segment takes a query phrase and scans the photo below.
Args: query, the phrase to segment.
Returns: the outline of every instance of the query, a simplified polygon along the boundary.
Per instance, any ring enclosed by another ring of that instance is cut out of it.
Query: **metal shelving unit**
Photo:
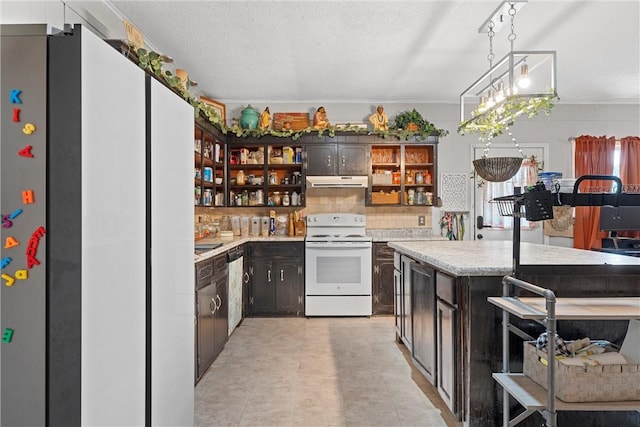
[[[548,336],[555,337],[557,320],[621,320],[640,319],[640,297],[586,298],[557,299],[554,292],[519,279],[520,267],[520,219],[523,215],[521,209],[524,205],[526,219],[535,221],[553,218],[552,205],[586,206],[640,206],[640,193],[625,194],[621,192],[623,186],[618,176],[586,175],[577,179],[572,193],[559,193],[553,194],[548,191],[539,191],[521,194],[517,188],[514,195],[498,198],[491,201],[498,204],[500,215],[514,217],[513,242],[513,276],[504,276],[502,297],[489,297],[488,301],[502,310],[503,316],[502,326],[503,340],[503,373],[493,373],[493,377],[503,388],[503,427],[515,426],[535,412],[542,412],[547,427],[557,427],[557,411],[627,411],[640,409],[640,401],[569,403],[555,398],[555,375],[553,362],[548,364],[546,390],[522,373],[511,373],[509,366],[509,351],[510,315],[539,322],[546,326]],[[616,193],[578,193],[579,184],[586,180],[613,181],[617,182]],[[539,298],[520,298],[510,296],[509,286],[519,287],[540,296]],[[509,396],[513,396],[526,410],[510,420]],[[547,350],[548,354],[555,354],[555,340],[551,339]]]
[[[493,377],[503,388],[503,427],[515,426],[534,412],[541,412],[545,419],[546,427],[557,427],[557,411],[631,411],[640,409],[640,401],[567,403],[555,398],[555,371],[553,362],[547,365],[547,391],[522,373],[511,373],[509,365],[509,316],[514,315],[521,319],[535,320],[546,326],[548,336],[556,336],[556,322],[560,320],[621,320],[640,319],[640,297],[584,298],[556,298],[552,291],[506,275],[503,279],[503,297],[489,297],[488,301],[503,311],[503,373],[493,373]],[[514,419],[510,419],[509,396],[513,396],[526,410]],[[519,298],[510,296],[509,287],[512,285],[531,292],[542,297]],[[555,340],[550,339],[546,354],[555,354]]]

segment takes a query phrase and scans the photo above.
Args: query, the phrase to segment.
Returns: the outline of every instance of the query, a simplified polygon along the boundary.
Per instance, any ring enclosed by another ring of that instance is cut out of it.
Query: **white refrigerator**
[[[86,28],[76,25],[71,32],[52,35],[45,25],[4,25],[0,31],[2,60],[1,159],[1,212],[10,216],[11,227],[2,228],[3,283],[0,290],[2,345],[0,349],[0,425],[192,425],[194,392],[194,283],[192,183],[194,119],[192,107]]]

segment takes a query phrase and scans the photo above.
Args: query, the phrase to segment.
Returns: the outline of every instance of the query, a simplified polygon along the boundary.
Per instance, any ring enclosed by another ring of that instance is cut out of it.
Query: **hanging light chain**
[[[515,27],[514,23],[516,12],[515,3],[510,3],[510,8],[508,12],[510,16],[510,29],[511,31],[509,35],[508,34],[508,39],[510,42],[512,52],[514,49],[514,42],[517,37],[515,31]]]
[[[487,57],[487,58],[489,62],[489,66],[490,70],[493,66],[492,64],[495,57],[495,56],[493,52],[493,45],[492,41],[494,36],[495,36],[494,25],[493,21],[490,21],[488,25],[489,25],[489,31],[487,32],[489,39],[489,53]]]

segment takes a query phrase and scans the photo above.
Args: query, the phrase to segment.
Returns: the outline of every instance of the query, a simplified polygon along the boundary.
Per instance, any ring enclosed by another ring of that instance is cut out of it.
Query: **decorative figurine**
[[[262,113],[260,117],[259,125],[259,129],[262,130],[267,130],[270,128],[271,124],[271,119],[269,107],[267,106]]]
[[[378,105],[376,112],[369,117],[369,121],[373,124],[375,130],[385,131],[389,129],[389,122],[388,117],[383,108],[382,105]]]
[[[330,127],[330,124],[327,118],[326,112],[324,107],[320,106],[314,115],[313,120],[313,127],[316,129],[324,129]]]

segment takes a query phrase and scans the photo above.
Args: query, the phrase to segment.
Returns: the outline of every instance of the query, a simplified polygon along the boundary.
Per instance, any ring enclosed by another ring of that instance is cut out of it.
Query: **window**
[[[612,175],[618,177],[620,177],[620,171],[621,149],[621,142],[616,140],[615,147],[613,163],[613,170]],[[617,190],[617,183],[613,182],[612,192],[616,192]]]

